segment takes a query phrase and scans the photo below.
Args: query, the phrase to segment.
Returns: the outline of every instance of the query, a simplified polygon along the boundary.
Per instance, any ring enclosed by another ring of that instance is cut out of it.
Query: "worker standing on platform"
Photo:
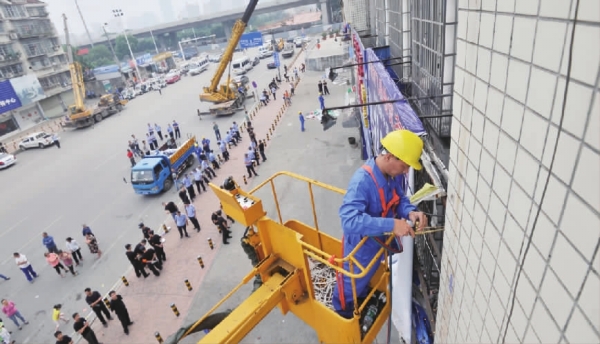
[[[402,180],[398,177],[409,172],[411,167],[418,171],[422,167],[419,161],[422,151],[423,143],[420,137],[407,130],[397,130],[390,133],[380,141],[382,147],[378,156],[367,161],[352,177],[339,212],[344,235],[342,239],[342,257],[353,251],[365,235],[370,237],[354,256],[363,267],[367,266],[381,248],[380,242],[385,241],[384,233],[391,232],[397,237],[414,236],[414,232],[407,220],[420,224],[418,230],[428,225],[426,216],[415,207],[404,194]],[[351,318],[355,307],[352,293],[353,287],[350,278],[344,276],[341,281],[334,286],[333,303],[336,312],[346,318]],[[378,268],[381,261],[380,257],[368,273],[362,278],[354,280],[359,304],[370,292],[368,284]],[[343,265],[344,270],[351,272],[346,261]],[[355,265],[352,273],[358,273]]]

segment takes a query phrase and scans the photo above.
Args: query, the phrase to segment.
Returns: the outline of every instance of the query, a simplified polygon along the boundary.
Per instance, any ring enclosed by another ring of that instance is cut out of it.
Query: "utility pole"
[[[85,29],[92,48],[94,47],[94,44],[88,28],[82,13],[78,4],[78,0],[74,0],[76,7]]]
[[[141,75],[138,66],[137,62],[131,48],[128,38],[126,30],[124,30],[123,33],[124,34],[127,45],[130,52],[131,58],[135,67],[136,72],[138,81],[141,82]],[[123,13],[121,9],[115,9],[112,11],[115,18],[121,18],[121,23],[122,21]]]
[[[156,53],[159,54],[159,51],[157,46],[156,41],[153,34],[152,30],[150,30],[150,32],[152,39],[153,42],[155,47]]]
[[[107,23],[105,23],[102,27],[104,33],[116,64],[117,64],[119,72],[119,73],[124,84],[127,85],[127,81],[122,71],[120,60],[118,58],[110,40],[110,38],[107,31],[106,30]]]

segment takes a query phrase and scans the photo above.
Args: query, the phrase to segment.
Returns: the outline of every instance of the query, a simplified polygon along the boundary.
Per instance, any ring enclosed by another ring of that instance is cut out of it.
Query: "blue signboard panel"
[[[9,80],[0,82],[0,113],[7,112],[18,108],[22,106],[20,101]]]
[[[280,65],[280,59],[279,54],[278,52],[274,52],[273,55],[274,62],[276,67],[279,67]]]
[[[263,45],[263,41],[262,34],[261,32],[250,32],[252,33],[247,33],[242,35],[240,39],[239,44],[240,48],[244,49],[246,48],[259,47]]]

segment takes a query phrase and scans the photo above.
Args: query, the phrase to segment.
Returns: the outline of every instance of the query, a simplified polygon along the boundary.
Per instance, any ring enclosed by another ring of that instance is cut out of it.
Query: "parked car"
[[[7,153],[0,153],[0,169],[4,169],[14,164],[17,160],[15,156]]]
[[[31,148],[44,148],[52,145],[54,142],[52,135],[44,132],[38,132],[29,135],[22,140],[19,144],[19,149],[25,150]]]
[[[302,47],[304,42],[303,41],[302,37],[296,37],[294,40],[294,42],[295,46],[299,48],[300,47]]]
[[[253,61],[252,59],[252,65],[255,66],[259,64],[260,63],[260,59],[257,55],[257,57],[254,57]]]
[[[166,75],[166,83],[169,84],[173,84],[178,81],[180,80],[180,75],[175,73],[171,73]]]
[[[214,62],[216,63],[220,62],[221,58],[222,58],[222,54],[213,54],[215,55],[211,55],[209,56],[209,60],[210,62]]]
[[[269,63],[268,62],[267,67],[269,69],[273,69],[277,68],[277,67],[274,61]]]
[[[238,86],[244,86],[249,83],[249,78],[245,75],[238,75],[233,78],[233,80]]]

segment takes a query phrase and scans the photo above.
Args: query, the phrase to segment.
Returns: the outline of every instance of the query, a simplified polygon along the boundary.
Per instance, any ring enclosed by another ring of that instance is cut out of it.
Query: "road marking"
[[[120,153],[116,153],[114,154],[95,167],[94,170],[97,170],[104,165],[116,157],[116,156],[122,154]]]
[[[48,225],[39,233],[40,235],[45,232],[64,217],[62,214]],[[32,242],[35,240],[40,240],[40,237],[36,236],[33,236],[33,237],[18,249],[14,252],[20,252]],[[2,264],[5,264],[15,258],[11,257],[3,261]]]
[[[7,230],[0,234],[0,238],[2,238],[2,237],[10,232],[23,222],[30,218],[26,217],[7,229]]]

